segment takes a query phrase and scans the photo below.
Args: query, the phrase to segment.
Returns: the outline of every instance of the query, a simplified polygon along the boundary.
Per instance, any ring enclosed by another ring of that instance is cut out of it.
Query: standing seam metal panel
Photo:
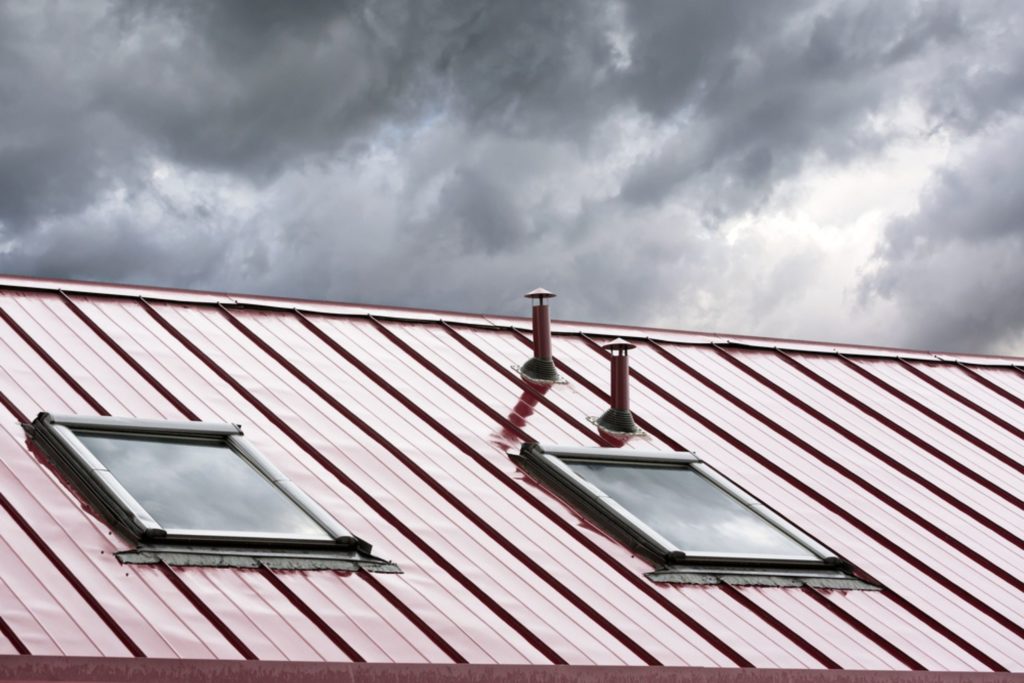
[[[566,531],[579,515],[518,474],[501,451],[525,437],[588,445],[600,441],[584,418],[603,409],[608,365],[590,342],[556,336],[556,355],[577,382],[542,393],[526,388],[509,367],[526,359],[523,335],[428,322],[401,325],[379,320],[352,324],[333,317],[322,320],[361,360],[346,372],[337,357],[313,368],[302,353],[281,349],[305,378],[238,336],[223,314],[208,305],[157,304],[157,319],[129,300],[4,291],[0,300],[0,350],[10,361],[0,367],[0,398],[19,420],[40,410],[244,421],[248,436],[336,516],[400,562],[408,573],[362,579],[351,575],[199,569],[168,569],[197,596],[194,604],[159,568],[111,566],[110,552],[124,545],[81,509],[75,496],[24,447],[20,426],[7,423],[0,447],[0,490],[8,507],[47,539],[30,541],[2,510],[3,541],[19,562],[0,564],[0,591],[22,598],[0,608],[0,650],[75,648],[73,622],[49,606],[58,603],[81,623],[76,632],[105,642],[108,653],[138,641],[145,653],[192,657],[199,649],[219,657],[260,656],[341,661],[351,658],[384,661],[404,649],[410,658],[514,662],[538,658],[493,601],[485,608],[420,551],[405,546],[404,537],[446,544],[446,530],[465,547],[446,551],[495,572],[553,573],[539,599],[556,610],[545,618],[577,629],[575,638],[592,657],[604,658],[627,642],[562,598],[598,587],[566,573],[576,560],[639,607],[649,600],[615,572],[645,568],[599,530]],[[690,354],[717,387],[762,413],[745,412],[650,354],[634,354],[634,403],[652,438],[629,445],[649,449],[699,444],[719,468],[882,578],[894,593],[807,592],[770,589],[658,586],[656,592],[764,665],[872,667],[983,668],[942,634],[963,635],[1003,662],[1024,669],[1021,640],[1007,635],[977,603],[965,609],[951,584],[866,537],[852,519],[806,498],[808,481],[838,500],[860,500],[860,516],[951,576],[971,566],[970,556],[935,554],[943,534],[983,553],[993,569],[1016,567],[1020,549],[985,523],[948,518],[934,539],[920,536],[924,518],[905,514],[939,514],[941,492],[915,490],[900,514],[835,486],[837,476],[808,459],[807,449],[850,449],[845,437],[792,404],[763,403],[772,392],[714,361],[713,348]],[[1020,436],[1003,424],[1024,409],[999,390],[1024,395],[1024,375],[1011,370],[978,368],[938,387],[895,361],[836,360],[821,354],[802,360],[870,404],[898,414],[941,450],[966,450],[987,481],[1015,482],[1021,471],[1008,466]],[[947,463],[927,460],[927,473],[974,504],[979,513],[1011,530],[1021,514],[981,480],[969,483]],[[272,315],[238,314],[264,339],[316,345],[315,337],[284,310]],[[610,603],[601,612],[645,649],[681,637],[692,648],[702,642],[679,621],[655,639],[642,619],[631,627]],[[514,538],[513,515],[555,547],[552,555],[518,564],[497,549]],[[1023,604],[1019,584],[975,573],[969,593],[1012,605]],[[414,511],[404,508],[412,463],[437,493],[412,495],[427,505]],[[751,448],[802,465],[799,481],[765,465]],[[355,473],[372,498],[347,495],[336,462]],[[892,450],[903,438],[875,424],[868,439]],[[316,392],[325,386],[354,402],[340,414]],[[897,467],[877,482],[907,494],[907,478]],[[343,417],[373,404],[380,412],[350,426]],[[498,591],[475,569],[473,579],[489,601]],[[678,397],[700,396],[696,414],[679,410]],[[390,463],[385,446],[415,455],[414,461]],[[990,416],[948,395],[948,385],[989,411]],[[450,372],[450,380],[423,365],[411,348]],[[49,572],[48,590],[69,596],[59,601],[32,585]],[[913,401],[937,407],[952,416],[939,421]],[[923,623],[913,615],[935,617],[959,633]],[[928,377],[947,375],[946,366],[920,365]],[[474,503],[466,508],[443,500],[451,493]],[[521,584],[506,594],[518,605],[527,587]],[[207,355],[210,366],[167,333]],[[350,600],[340,600],[340,587],[358,587]],[[444,511],[442,525],[425,511]],[[563,640],[557,649],[568,656],[573,647]],[[239,651],[224,638],[241,637]],[[549,500],[542,508],[524,495]],[[661,621],[671,612],[654,604]]]
[[[461,521],[464,517],[467,521],[471,521],[479,527],[483,523],[480,519],[476,517],[476,513],[464,507],[460,509],[461,502],[458,496],[447,501],[455,507],[458,512],[451,517],[458,524],[465,524]],[[485,532],[484,536],[478,538],[483,538],[489,536],[496,541],[500,541],[501,537],[495,537],[493,529],[489,527],[481,527]],[[587,638],[589,634],[584,630],[580,630],[576,635],[571,638],[575,643],[582,638]],[[419,470],[422,476],[426,477],[425,482],[430,486],[434,485],[434,479],[423,470]],[[417,431],[417,439],[424,442],[429,439],[429,435],[422,431]],[[520,554],[518,560],[525,561],[528,565],[533,562],[526,554]],[[506,551],[514,555],[518,552],[520,552],[516,546],[505,547]],[[418,468],[414,461],[410,460],[406,462],[406,467],[411,467]],[[287,381],[293,378],[287,375],[281,375],[281,380]],[[276,368],[264,366],[272,372],[277,372]],[[437,488],[439,493],[444,494],[447,492],[442,488]],[[555,581],[551,586],[557,589],[560,585]],[[414,448],[413,444],[406,444],[404,448]],[[533,564],[533,570],[536,574],[539,568]],[[329,421],[333,419],[331,415],[326,415]],[[444,476],[448,477],[451,473],[445,472]],[[423,445],[418,449],[423,453]],[[495,555],[495,559],[500,558],[500,555]],[[566,632],[566,637],[572,632]],[[215,319],[210,321],[216,324]],[[315,429],[311,423],[310,427]],[[474,533],[469,529],[470,534]],[[403,453],[401,457],[405,457]]]
[[[911,481],[899,467],[912,472],[911,467],[922,468],[932,464],[932,459],[925,455],[910,463],[900,462],[898,450],[890,457],[895,464],[886,463],[887,453],[875,454],[854,443],[832,435],[837,433],[822,423],[801,419],[803,412],[769,392],[744,390],[736,375],[731,374],[732,368],[711,354],[701,360],[700,370],[766,417],[798,437],[805,450],[813,449],[852,474],[882,491],[929,523],[934,523],[955,542],[970,546],[975,545],[997,556],[1005,563],[1012,565],[1021,558],[1021,540],[1009,530],[995,525],[996,530],[1003,531],[1018,543],[1010,545],[1008,539],[995,535],[993,530],[978,524],[977,517],[971,508],[953,513],[951,502],[942,486],[951,487],[964,483],[962,474],[938,464],[929,468],[929,478],[920,483]],[[979,489],[980,503],[991,499],[991,493]],[[687,359],[697,363],[692,354]],[[883,467],[875,466],[876,462],[884,463]],[[933,478],[938,486],[930,485]],[[1006,572],[1006,565],[998,567]]]
[[[812,657],[819,657],[820,653],[808,646],[808,654],[812,655]],[[481,332],[477,332],[473,335],[478,338],[485,336],[489,336],[485,333]],[[829,660],[822,658],[821,662],[825,663],[826,662],[831,665],[835,664]],[[785,636],[786,633],[792,633],[792,631],[786,630],[784,634],[785,638],[790,636]]]
[[[769,501],[786,516],[818,537],[829,539],[830,545],[866,568],[875,567],[871,572],[886,577],[887,584],[912,595],[923,587],[915,570],[897,568],[897,564],[886,551],[868,542],[861,534],[851,531],[844,521],[832,519],[832,514],[811,505],[805,492],[795,492],[749,461],[746,454],[732,454],[732,448],[721,440],[731,434],[728,430],[705,436],[705,426],[692,421],[673,406],[666,408],[658,404],[662,399],[637,386],[633,392],[633,400],[640,410],[666,424],[673,424],[687,429],[687,436],[675,438],[694,445],[710,462],[763,500]],[[589,349],[582,349],[580,343],[564,339],[560,347],[563,359],[569,359],[579,369],[592,368],[588,375],[594,381],[599,381],[600,374],[593,371],[594,353]],[[988,633],[988,647],[1002,641],[997,659],[1017,661],[1021,649],[988,626],[981,628]],[[668,370],[658,370],[662,384],[669,387],[674,394],[691,402],[700,392],[680,389],[673,384],[680,377]],[[979,626],[977,616],[958,608],[945,612],[943,619],[955,623],[968,616],[973,624],[965,631],[972,634]],[[948,603],[948,597],[937,597],[923,601],[937,611]],[[718,399],[705,396],[696,404],[703,412],[718,403]],[[720,425],[726,425],[727,408],[714,409],[714,419]],[[785,448],[779,448],[773,455],[787,452]]]
[[[509,519],[502,519],[502,514],[511,519],[518,519],[515,530],[511,530],[511,535],[534,546],[540,540],[534,538],[535,534],[543,536],[551,534],[552,530],[542,523],[534,532],[523,526],[529,511],[525,510],[515,511],[515,504],[521,504],[519,497],[504,495],[499,498],[495,496],[505,489],[496,488],[489,484],[486,473],[478,472],[473,474],[468,486],[464,486],[453,479],[450,485],[454,487],[460,497],[479,495],[473,492],[488,492],[491,502],[481,499],[480,506],[473,506],[479,511],[487,512],[495,502],[502,507],[513,505],[504,513],[499,512],[497,516],[487,515],[491,522],[500,525],[508,524]],[[469,465],[469,460],[461,459],[451,460],[450,454],[455,451],[450,444],[441,440],[437,441],[443,455],[437,466],[449,477],[454,477]],[[363,410],[368,419],[374,420],[376,428],[386,430],[400,418],[391,418],[387,413],[389,409],[382,407]],[[324,375],[319,379],[346,401],[352,400],[346,396],[356,382],[344,385],[334,384]],[[562,549],[553,544],[558,542],[556,537],[552,536],[547,546],[550,550],[541,550],[536,556],[549,565],[547,553]],[[392,363],[384,356],[384,361],[378,367],[378,371],[390,374],[401,361],[398,357]],[[403,373],[405,380],[399,379],[395,381],[402,382],[403,391],[415,399],[422,394],[412,388],[407,375]],[[586,558],[574,557],[571,566],[576,567],[576,571],[590,572],[590,567]],[[294,349],[297,340],[290,337],[288,339],[278,338],[284,348]],[[456,429],[462,429],[464,421],[461,416],[453,416],[449,423]],[[267,334],[272,334],[266,327],[269,323],[264,321],[262,331]],[[307,368],[308,372],[318,373],[330,371]],[[575,578],[575,570],[561,575]],[[577,588],[590,591],[590,587],[584,583]],[[503,453],[501,456],[506,466],[511,465]],[[436,440],[438,438],[425,434],[424,439]],[[596,593],[593,597],[600,601],[605,599]],[[613,610],[617,608],[610,602],[606,608]],[[358,401],[365,401],[367,396],[364,394]],[[558,571],[557,566],[552,565],[552,571]],[[381,354],[380,350],[374,350],[375,355]],[[483,444],[487,450],[494,447]],[[408,447],[417,448],[409,443]],[[710,662],[713,660],[705,659],[704,661]],[[354,344],[349,350],[354,350]],[[457,438],[453,433],[452,438]],[[467,437],[472,438],[471,433]],[[307,354],[296,354],[300,356]]]
[[[213,420],[239,419],[248,425],[247,436],[259,448],[267,453],[288,453],[289,449],[282,436],[269,437],[256,427],[261,421],[250,408],[238,408],[227,396],[234,392],[228,387],[215,388],[215,378],[197,373],[192,365],[181,362],[179,353],[173,350],[159,332],[154,332],[154,323],[134,303],[126,307],[120,302],[102,302],[92,312],[94,318],[101,306],[107,314],[116,314],[117,325],[110,324],[107,328],[112,334],[117,330],[119,343],[140,358],[151,357],[159,365],[147,367],[162,383],[180,396],[194,396],[190,401],[197,413]],[[337,498],[329,473],[318,473],[313,476],[288,472],[290,476],[349,527],[362,531],[366,523],[357,523],[359,519],[373,519],[374,515],[355,498]],[[457,648],[473,661],[484,663],[495,661],[487,651],[492,650],[502,658],[525,662],[530,659],[512,655],[508,648],[497,647],[488,629],[470,628],[467,622]],[[431,562],[418,553],[410,555],[390,553],[393,558],[411,568],[410,575],[419,567],[430,568]],[[428,613],[436,615],[456,614],[465,609],[445,599]],[[372,522],[375,531],[365,533],[376,540],[394,538],[396,534],[388,524],[380,528],[380,522]],[[189,387],[209,386],[202,401],[195,397]],[[357,516],[340,509],[337,503],[350,504],[356,502]],[[396,577],[388,577],[388,581],[396,584],[392,588],[405,586],[406,582]],[[417,595],[402,588],[403,600],[408,601]],[[128,337],[128,328],[132,335],[144,337],[146,341],[141,344]],[[482,639],[492,644],[482,649],[472,641]],[[453,635],[457,631],[442,629]],[[434,595],[435,601],[443,595]]]
[[[1019,600],[1020,596],[1015,590],[1019,587],[1012,582],[1020,583],[1010,572],[994,563],[926,518],[927,514],[941,514],[945,509],[941,506],[923,507],[919,513],[893,496],[912,492],[909,486],[888,494],[850,470],[846,477],[858,483],[867,495],[861,501],[869,501],[872,495],[881,502],[899,512],[910,522],[931,531],[933,536],[960,551],[967,557],[995,574],[1001,580],[989,579],[985,584],[1001,602]],[[812,460],[805,460],[801,470],[809,473],[808,465],[818,471],[818,462],[830,467],[835,460],[807,446],[805,442],[797,443],[798,450],[791,450],[791,445],[785,441],[778,441],[775,436],[760,432],[757,416],[748,424],[742,416],[733,426],[747,433],[746,438],[756,441],[775,441],[779,452],[791,452],[796,454],[799,450],[816,457]],[[931,563],[943,567],[946,572],[954,573],[958,570],[970,573],[963,576],[964,581],[973,580],[977,585],[977,579],[967,564],[961,566],[953,556],[949,556],[953,563],[945,562],[945,554],[937,549],[931,551]],[[902,540],[907,544],[917,541],[926,542],[926,538],[917,533],[902,533]],[[889,518],[900,526],[890,526],[890,530],[894,531],[903,527],[897,516]],[[927,553],[930,546],[919,543],[917,553]],[[700,385],[693,384],[689,391],[704,391]],[[879,469],[865,472],[868,476],[881,474]],[[960,520],[954,518],[946,520],[946,524],[955,524]],[[723,410],[733,410],[732,406],[723,405]],[[835,490],[833,495],[844,496],[839,490]],[[894,486],[897,479],[892,477],[890,486]],[[822,481],[824,486],[828,475],[824,474]],[[849,461],[848,465],[856,467],[855,461]],[[848,467],[840,463],[839,467]]]
[[[737,644],[733,636],[729,632],[735,629],[735,623],[729,626],[724,623],[720,625],[715,623],[716,618],[709,613],[705,612],[699,616],[710,625],[715,625],[715,632],[719,635],[725,637],[727,641],[732,643],[748,656],[756,661],[760,652],[755,645],[751,651],[751,645],[744,643]],[[762,629],[749,629],[746,637],[748,640],[753,636],[756,640],[763,639],[765,636]],[[618,544],[606,538],[603,534],[599,534],[601,538],[599,539],[606,545],[610,544],[614,548]],[[568,508],[562,508],[569,514],[573,520],[579,520],[579,514]],[[636,562],[629,558],[623,558],[618,561],[633,564]],[[636,571],[647,571],[651,567],[640,565]],[[511,400],[515,390],[511,388],[506,390],[510,393],[509,400]],[[813,660],[809,659],[803,660],[804,665],[813,664]],[[687,605],[687,609],[691,611],[695,608],[692,603]],[[785,666],[777,660],[774,665],[779,666]],[[785,661],[793,656],[787,652]],[[502,458],[504,464],[508,465],[507,459]],[[672,595],[672,591],[666,591],[666,595]],[[540,495],[545,495],[549,496],[551,495],[545,492]],[[585,521],[583,526],[590,526]],[[486,377],[486,375],[478,375],[478,377]],[[477,338],[473,341],[479,341]],[[735,610],[735,606],[731,609]]]

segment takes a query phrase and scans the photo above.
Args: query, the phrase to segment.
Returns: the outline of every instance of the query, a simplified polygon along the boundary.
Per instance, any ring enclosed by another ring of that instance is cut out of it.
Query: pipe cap
[[[541,288],[537,288],[529,292],[524,295],[525,298],[537,299],[552,298],[556,297],[557,295],[545,289]]]
[[[602,345],[602,348],[609,351],[621,350],[626,351],[637,348],[635,345],[621,338],[617,338]]]

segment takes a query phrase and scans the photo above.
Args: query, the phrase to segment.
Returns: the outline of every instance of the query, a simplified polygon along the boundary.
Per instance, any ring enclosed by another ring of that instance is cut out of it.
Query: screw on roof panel
[[[537,288],[523,296],[534,300],[534,305],[532,310],[533,332],[533,347],[534,355],[519,368],[521,375],[528,380],[547,383],[552,383],[562,381],[553,363],[552,350],[550,312],[546,300],[555,297],[555,294],[542,288]]]

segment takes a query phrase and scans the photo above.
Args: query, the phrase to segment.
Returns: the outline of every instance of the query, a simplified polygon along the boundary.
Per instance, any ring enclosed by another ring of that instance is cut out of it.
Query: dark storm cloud
[[[518,294],[540,284],[563,290],[563,315],[630,322],[711,320],[716,307],[736,298],[727,281],[785,305],[789,288],[815,274],[813,253],[784,255],[771,265],[715,234],[724,221],[756,214],[775,199],[779,186],[817,164],[854,164],[874,158],[906,135],[982,136],[1019,115],[1024,57],[1015,3],[782,1],[658,2],[369,1],[288,3],[227,0],[218,2],[7,3],[0,5],[0,270],[475,310],[518,311]],[[911,301],[913,289],[890,266],[919,263],[919,253],[898,246],[924,229],[892,226],[873,289],[895,302]],[[924,112],[921,131],[888,123],[906,108]]]
[[[651,24],[637,41],[655,54],[641,60],[653,74],[640,73],[638,103],[657,113],[667,114],[685,105],[687,123],[678,137],[655,157],[640,165],[623,186],[623,198],[634,203],[659,202],[687,183],[702,190],[700,200],[716,223],[733,212],[748,210],[764,199],[778,180],[795,174],[808,159],[844,161],[876,150],[891,132],[867,126],[871,116],[905,95],[904,87],[919,75],[917,60],[932,56],[945,45],[963,39],[962,19],[954,6],[942,3],[847,3],[826,11],[789,4],[788,13],[769,3],[757,3],[758,12],[749,12],[749,2],[723,6],[705,5],[703,13],[671,12],[651,16],[634,6]],[[664,43],[681,35],[696,51],[679,48],[688,65],[685,79],[674,80],[657,68],[672,52]]]
[[[501,189],[477,172],[461,168],[445,185],[440,194],[437,212],[432,215],[419,236],[419,240],[439,244],[442,250],[451,249],[465,253],[492,253],[513,248],[527,238],[527,229],[516,207]]]
[[[132,155],[126,149],[129,140],[121,136],[112,122],[95,107],[93,86],[103,68],[101,63],[68,63],[67,48],[80,57],[91,53],[98,45],[88,35],[88,27],[79,23],[84,18],[73,11],[62,17],[41,17],[32,8],[0,4],[0,229],[5,236],[31,230],[39,219],[79,210],[91,203],[116,175],[134,175]],[[79,39],[69,44],[60,39],[76,31]]]

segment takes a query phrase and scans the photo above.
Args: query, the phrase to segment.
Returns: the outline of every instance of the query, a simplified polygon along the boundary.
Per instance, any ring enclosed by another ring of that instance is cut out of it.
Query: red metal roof
[[[2,277],[0,288],[0,590],[0,654],[337,662],[626,665],[940,671],[1024,671],[1024,375],[1013,358],[948,355],[572,323],[555,323],[554,353],[568,382],[539,392],[510,369],[530,356],[528,324],[517,319]],[[374,544],[374,553],[399,563],[402,574],[312,572],[122,565],[112,555],[128,545],[92,514],[27,442],[21,423],[41,412],[237,422],[260,451],[349,529]],[[631,355],[634,415],[649,437],[631,445],[647,450],[690,449],[885,586],[881,591],[655,584],[643,576],[652,568],[519,471],[505,453],[527,440],[564,445],[601,445],[589,417],[607,408],[608,361],[599,343],[620,335],[639,346]]]

